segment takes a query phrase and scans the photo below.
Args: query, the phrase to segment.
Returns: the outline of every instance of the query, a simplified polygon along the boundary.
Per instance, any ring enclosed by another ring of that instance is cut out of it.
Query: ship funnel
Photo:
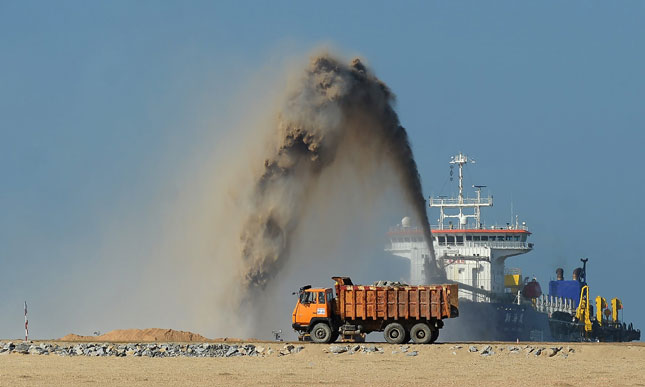
[[[563,274],[564,272],[562,268],[557,268],[556,271],[556,277],[557,281],[561,281],[564,280]]]

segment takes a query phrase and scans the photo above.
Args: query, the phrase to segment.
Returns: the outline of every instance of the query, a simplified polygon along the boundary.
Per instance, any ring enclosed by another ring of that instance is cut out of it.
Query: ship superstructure
[[[432,226],[433,245],[439,266],[444,269],[447,279],[460,283],[459,298],[480,302],[489,302],[497,300],[512,291],[515,281],[519,287],[520,275],[515,272],[505,272],[505,260],[510,257],[530,252],[534,245],[527,240],[531,234],[525,222],[520,223],[517,216],[513,224],[509,222],[504,225],[488,225],[482,221],[482,208],[493,206],[493,196],[482,196],[482,190],[486,186],[474,185],[475,192],[473,196],[464,195],[463,175],[464,166],[476,162],[465,154],[459,153],[451,159],[450,164],[458,168],[458,197],[429,197],[429,207],[439,209],[438,225]],[[423,263],[429,253],[421,229],[411,225],[410,219],[405,217],[400,225],[390,230],[387,250],[396,255],[410,260],[410,282],[414,284],[424,283],[425,276]]]

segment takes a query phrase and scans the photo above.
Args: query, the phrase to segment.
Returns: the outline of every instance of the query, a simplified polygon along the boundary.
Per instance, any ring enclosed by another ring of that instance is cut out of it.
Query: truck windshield
[[[305,304],[310,303],[314,303],[315,301],[315,296],[316,294],[312,292],[302,292],[300,295],[300,303]]]

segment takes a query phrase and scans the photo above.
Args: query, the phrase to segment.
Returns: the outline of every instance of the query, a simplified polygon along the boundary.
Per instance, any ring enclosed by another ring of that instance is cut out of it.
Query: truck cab
[[[320,323],[324,323],[331,328],[336,324],[332,321],[333,311],[333,303],[334,297],[332,288],[312,288],[308,285],[301,288],[298,294],[298,300],[292,315],[292,325],[294,329],[302,333],[309,333],[316,324]]]

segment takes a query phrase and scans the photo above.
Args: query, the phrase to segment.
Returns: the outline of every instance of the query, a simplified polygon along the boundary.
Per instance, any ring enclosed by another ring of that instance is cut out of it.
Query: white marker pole
[[[24,304],[24,308],[25,324],[25,341],[28,341],[28,325],[27,308],[27,304],[25,300]]]

